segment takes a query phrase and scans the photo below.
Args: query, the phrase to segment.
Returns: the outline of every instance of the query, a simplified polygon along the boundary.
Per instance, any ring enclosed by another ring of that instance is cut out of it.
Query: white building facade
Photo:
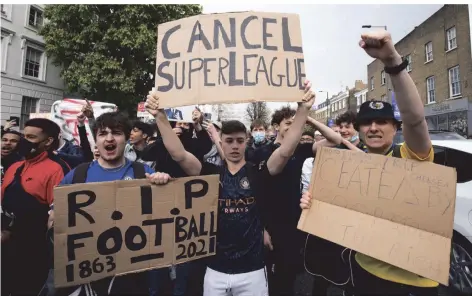
[[[10,4],[1,4],[1,11],[1,120],[2,124],[12,116],[20,117],[20,129],[23,129],[24,124],[29,118],[29,113],[49,112],[54,101],[63,99],[64,84],[60,76],[61,69],[52,65],[45,53],[45,46],[43,38],[37,34],[44,21],[44,5]]]
[[[354,97],[356,98],[357,106],[357,112],[359,112],[360,105],[366,101],[367,99],[367,94],[368,90],[366,87],[365,89],[358,91],[354,93]]]

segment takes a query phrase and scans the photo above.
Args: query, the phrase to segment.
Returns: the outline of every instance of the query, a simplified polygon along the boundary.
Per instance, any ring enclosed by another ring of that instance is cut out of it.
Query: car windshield
[[[433,131],[429,132],[431,140],[467,140],[464,137],[454,132]],[[398,144],[399,143],[403,143],[404,139],[403,134],[401,130],[398,130],[394,138],[394,142]]]

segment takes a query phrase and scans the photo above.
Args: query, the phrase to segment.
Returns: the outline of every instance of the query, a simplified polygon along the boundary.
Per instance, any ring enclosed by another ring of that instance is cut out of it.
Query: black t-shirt
[[[262,175],[259,183],[264,184],[260,190],[260,197],[262,209],[264,213],[264,217],[267,217],[267,227],[271,235],[280,230],[284,233],[287,231],[297,231],[297,224],[301,214],[300,203],[300,186],[301,172],[303,164],[306,159],[315,156],[312,149],[313,145],[309,143],[299,144],[294,153],[280,174],[272,176],[268,173],[267,162],[272,154],[281,144],[270,143],[256,150],[255,160],[259,170],[267,172]]]
[[[260,218],[259,211],[255,196],[255,182],[251,182],[257,172],[256,167],[248,163],[244,166],[234,175],[228,170],[226,166],[216,166],[212,164],[204,163],[202,171],[202,175],[215,174],[220,174],[220,182],[221,186],[218,201],[218,208],[217,239],[216,255],[209,259],[209,267],[219,272],[230,274],[246,273],[264,268],[263,239],[263,227]]]

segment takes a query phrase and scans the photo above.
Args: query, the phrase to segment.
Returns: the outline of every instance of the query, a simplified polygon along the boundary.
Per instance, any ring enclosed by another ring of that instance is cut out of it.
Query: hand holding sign
[[[151,174],[152,175],[146,173],[146,178],[152,183],[158,185],[164,185],[168,183],[171,179],[170,175],[169,175],[165,173],[158,172]]]
[[[311,89],[311,82],[307,80],[307,81],[304,82],[305,87],[304,91],[305,93],[302,99],[302,102],[298,102],[299,106],[306,108],[308,110],[310,110],[314,103],[315,95],[315,94]]]
[[[148,95],[145,103],[145,107],[148,112],[155,117],[156,116],[158,115],[160,109],[159,106],[159,99],[158,94],[154,89],[148,93],[150,94]]]

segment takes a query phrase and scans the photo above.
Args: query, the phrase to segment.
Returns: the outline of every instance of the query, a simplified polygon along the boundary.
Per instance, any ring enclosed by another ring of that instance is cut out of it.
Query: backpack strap
[[[392,152],[392,157],[399,158],[401,158],[401,145],[395,145]]]
[[[88,163],[83,163],[79,165],[75,168],[73,177],[72,182],[72,184],[83,183],[87,182],[86,181],[88,171],[89,165],[90,167],[90,162],[86,162]]]
[[[145,173],[145,167],[143,163],[137,162],[136,161],[132,163],[132,167],[134,172],[134,178],[137,179],[142,179],[146,178]]]

